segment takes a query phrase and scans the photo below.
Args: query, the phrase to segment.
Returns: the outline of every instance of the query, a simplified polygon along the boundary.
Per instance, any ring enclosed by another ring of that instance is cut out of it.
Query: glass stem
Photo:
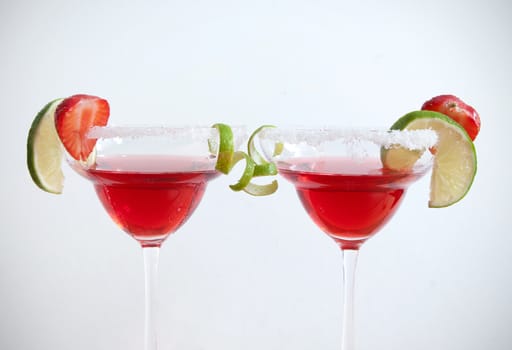
[[[342,249],[343,257],[343,312],[342,335],[342,350],[354,350],[354,340],[355,336],[354,327],[354,298],[355,276],[358,254],[359,250],[355,249]]]
[[[156,303],[157,277],[160,247],[143,247],[144,266],[145,274],[145,312],[144,345],[144,350],[157,350]]]

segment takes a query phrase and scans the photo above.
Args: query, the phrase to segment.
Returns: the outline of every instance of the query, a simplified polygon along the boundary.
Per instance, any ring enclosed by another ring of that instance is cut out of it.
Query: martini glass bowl
[[[305,210],[316,225],[334,240],[343,253],[343,272],[344,280],[342,334],[342,350],[354,350],[354,282],[356,266],[359,250],[364,243],[375,234],[389,221],[400,205],[409,186],[428,172],[431,167],[433,157],[429,150],[437,141],[436,132],[429,130],[398,131],[330,128],[278,128],[265,128],[259,135],[259,146],[267,158],[276,163],[280,175],[292,183]],[[382,159],[390,149],[403,153],[404,157],[415,160],[406,167],[395,170],[383,166]]]
[[[89,139],[97,139],[94,150],[86,161],[78,161],[68,157],[68,161],[73,169],[91,182],[96,193],[106,212],[117,226],[136,240],[142,248],[145,268],[145,327],[144,350],[157,350],[156,301],[156,287],[158,263],[160,247],[167,238],[184,224],[191,216],[203,197],[208,182],[218,176],[215,166],[217,156],[215,151],[219,136],[216,128],[204,127],[192,127],[130,126],[128,127],[94,127],[88,134]]]

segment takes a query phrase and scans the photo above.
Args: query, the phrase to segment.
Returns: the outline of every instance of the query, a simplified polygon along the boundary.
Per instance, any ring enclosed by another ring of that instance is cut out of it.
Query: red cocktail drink
[[[158,246],[172,233],[176,231],[190,216],[194,212],[204,193],[208,181],[217,176],[217,172],[207,166],[207,160],[198,157],[156,156],[129,155],[131,156],[110,156],[97,158],[95,166],[88,169],[79,169],[80,173],[93,182],[96,192],[104,207],[114,222],[138,241],[145,247]]]
[[[319,227],[328,234],[344,249],[359,249],[360,245],[379,230],[395,213],[410,183],[423,175],[425,171],[394,171],[383,168],[380,159],[368,159],[362,160],[334,157],[318,157],[316,158],[297,158],[278,165],[280,174],[293,183],[304,207],[310,216]]]

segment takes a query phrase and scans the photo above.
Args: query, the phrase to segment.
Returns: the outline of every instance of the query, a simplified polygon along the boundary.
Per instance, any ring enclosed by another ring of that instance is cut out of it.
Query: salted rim
[[[317,146],[325,142],[340,141],[347,143],[369,142],[381,147],[388,148],[394,145],[398,145],[411,150],[420,150],[432,147],[436,145],[438,140],[438,135],[433,129],[400,130],[354,129],[330,128],[283,128],[278,127],[263,129],[258,137],[275,142],[294,143],[306,143],[313,146]]]
[[[185,137],[195,139],[213,138],[218,136],[218,130],[211,127],[193,126],[189,127],[185,126],[179,127],[155,126],[106,126],[102,127],[98,126],[93,126],[87,134],[87,138],[95,139],[128,138],[134,138],[150,136],[156,137],[160,136]]]

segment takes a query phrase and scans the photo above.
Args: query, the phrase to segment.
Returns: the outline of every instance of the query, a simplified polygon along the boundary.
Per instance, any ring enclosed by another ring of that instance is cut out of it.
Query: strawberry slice
[[[67,151],[74,159],[85,161],[93,149],[96,143],[96,139],[88,139],[86,136],[89,130],[94,126],[105,126],[108,120],[110,111],[108,102],[104,99],[94,96],[82,94],[78,94],[67,98],[62,101],[57,108],[55,115],[55,123],[57,132],[62,143]]]

